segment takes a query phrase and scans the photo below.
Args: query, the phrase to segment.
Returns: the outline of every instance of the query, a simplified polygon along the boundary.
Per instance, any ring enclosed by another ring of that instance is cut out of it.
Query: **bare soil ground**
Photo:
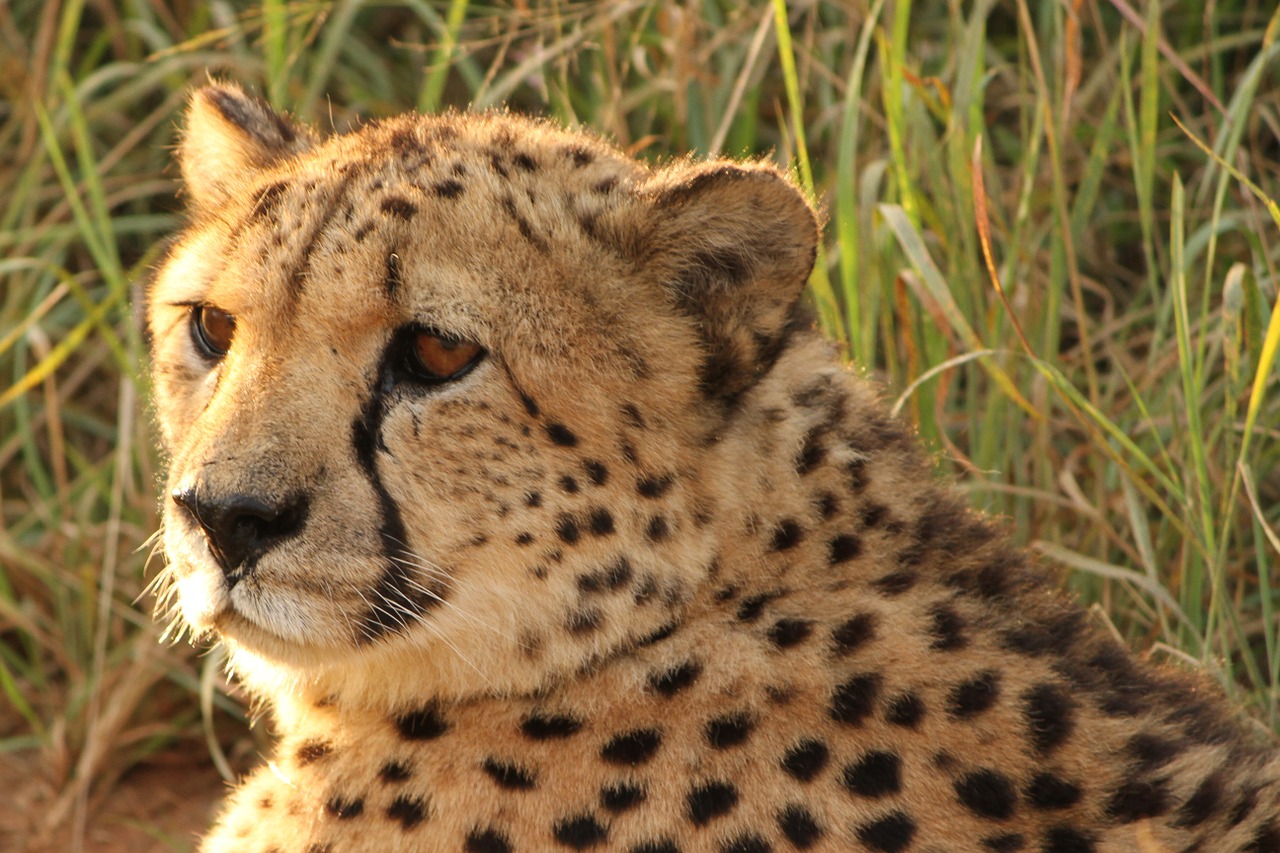
[[[186,753],[161,754],[120,778],[105,794],[91,798],[83,838],[79,842],[69,819],[51,830],[46,824],[57,797],[44,779],[40,754],[33,752],[0,756],[0,851],[7,853],[188,853],[194,849],[197,836],[210,825],[227,787],[202,752],[190,750]]]

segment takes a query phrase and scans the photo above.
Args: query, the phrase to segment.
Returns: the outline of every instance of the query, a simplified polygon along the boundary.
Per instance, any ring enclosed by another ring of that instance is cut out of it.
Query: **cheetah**
[[[324,139],[231,84],[213,83],[193,94],[178,153],[190,220],[161,256],[146,291],[158,424],[168,461],[159,610],[192,636],[222,642],[235,676],[269,713],[278,739],[269,761],[238,784],[201,848],[205,853],[524,852],[1044,851],[1280,851],[1280,756],[1201,678],[1138,660],[1061,595],[1021,549],[936,479],[910,431],[888,414],[871,383],[844,369],[801,305],[820,234],[814,210],[784,173],[764,162],[683,160],[647,167],[592,136],[509,114],[398,116]]]

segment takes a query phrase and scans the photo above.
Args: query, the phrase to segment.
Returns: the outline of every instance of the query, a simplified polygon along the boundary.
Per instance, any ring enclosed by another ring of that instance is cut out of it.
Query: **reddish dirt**
[[[44,775],[38,753],[0,754],[0,850],[10,853],[186,853],[194,849],[197,836],[210,825],[227,787],[202,752],[197,755],[160,755],[117,780],[107,793],[91,798],[83,839],[78,842],[68,819],[63,826],[50,829],[44,825],[55,798],[42,779]]]

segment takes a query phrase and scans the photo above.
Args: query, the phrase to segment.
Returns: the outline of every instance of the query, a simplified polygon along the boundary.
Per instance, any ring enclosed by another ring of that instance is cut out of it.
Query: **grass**
[[[826,241],[810,290],[824,329],[860,368],[873,374],[976,504],[1006,517],[1014,534],[1135,647],[1204,667],[1266,726],[1280,728],[1279,594],[1269,572],[1280,558],[1280,389],[1277,384],[1280,145],[1280,13],[1251,0],[1169,4],[1100,0],[947,3],[900,0],[787,3],[522,2],[507,6],[412,0],[375,8],[358,2],[146,3],[14,0],[0,9],[0,567],[0,755],[39,755],[47,821],[85,830],[96,802],[122,773],[170,749],[252,752],[215,663],[189,649],[161,646],[141,600],[161,469],[149,425],[145,360],[129,292],[180,217],[170,152],[186,90],[212,72],[250,84],[280,108],[327,128],[414,108],[509,105],[601,131],[638,156],[769,154],[789,166],[827,215]]]

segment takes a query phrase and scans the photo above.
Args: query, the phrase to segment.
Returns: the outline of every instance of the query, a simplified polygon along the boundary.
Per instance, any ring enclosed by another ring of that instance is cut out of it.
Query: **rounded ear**
[[[184,183],[196,210],[217,209],[255,174],[283,158],[308,149],[314,143],[310,130],[292,124],[261,100],[248,95],[235,84],[217,83],[198,89],[193,95],[188,109],[185,128],[179,150],[179,160]]]
[[[656,269],[676,308],[692,318],[706,348],[699,382],[705,396],[732,402],[770,368],[801,321],[798,302],[814,264],[819,234],[815,213],[796,186],[775,167],[761,163],[711,162],[677,167],[657,175],[651,187],[654,218],[648,241],[647,265]]]

